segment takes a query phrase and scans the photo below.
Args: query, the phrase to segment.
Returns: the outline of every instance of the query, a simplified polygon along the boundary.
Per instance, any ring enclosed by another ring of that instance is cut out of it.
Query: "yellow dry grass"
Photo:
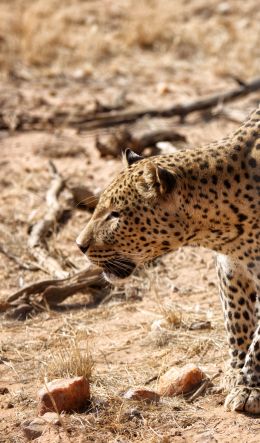
[[[57,343],[57,347],[53,348],[50,353],[42,368],[42,372],[50,380],[55,378],[83,376],[90,381],[94,365],[93,359],[87,343],[84,344],[84,349],[82,348],[80,343],[76,337],[67,341],[65,338]]]
[[[79,68],[86,74],[90,74],[100,67],[115,67],[124,54],[141,68],[146,69],[146,64],[151,54],[156,54],[164,61],[164,57],[170,57],[173,70],[184,69],[188,72],[192,69],[207,69],[210,65],[220,74],[234,74],[244,76],[254,76],[259,70],[260,15],[258,2],[254,0],[243,2],[233,0],[220,2],[200,0],[193,1],[177,0],[139,0],[114,1],[102,0],[97,1],[65,0],[61,3],[57,0],[11,0],[0,2],[1,9],[0,20],[0,66],[2,70],[19,69],[20,65],[55,73],[74,70]]]

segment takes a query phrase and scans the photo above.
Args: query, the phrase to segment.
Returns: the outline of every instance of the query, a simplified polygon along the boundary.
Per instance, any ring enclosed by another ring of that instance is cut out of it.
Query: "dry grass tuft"
[[[68,341],[62,342],[60,340],[60,346],[53,351],[48,360],[43,367],[43,371],[44,375],[49,379],[66,377],[83,376],[88,380],[91,378],[93,371],[94,363],[88,344],[85,350],[80,347],[77,338],[73,338]]]
[[[258,71],[259,53],[258,49],[259,35],[258,17],[259,9],[256,0],[249,0],[238,4],[237,0],[232,0],[218,4],[214,1],[197,0],[193,2],[162,0],[157,2],[152,0],[128,0],[124,2],[104,0],[98,7],[92,2],[85,2],[78,0],[65,0],[61,3],[56,0],[34,0],[11,0],[7,2],[1,2],[0,29],[0,67],[5,70],[20,70],[20,64],[35,69],[44,69],[48,72],[57,73],[80,69],[84,75],[92,75],[98,68],[111,63],[111,67],[120,66],[119,58],[125,55],[131,58],[131,65],[136,62],[142,69],[150,53],[155,53],[162,58],[168,53],[171,58],[171,66],[178,70],[178,61],[182,68],[190,69],[189,63],[193,62],[193,69],[199,70],[213,66],[220,75],[226,72],[256,75]],[[220,57],[224,63],[219,64]]]
[[[177,307],[173,304],[166,304],[164,305],[160,304],[160,311],[167,323],[170,327],[178,328],[182,326],[183,322],[183,312],[177,309]]]

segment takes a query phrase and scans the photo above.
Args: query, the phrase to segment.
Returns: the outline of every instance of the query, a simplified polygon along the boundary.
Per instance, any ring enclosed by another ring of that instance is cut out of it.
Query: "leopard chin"
[[[108,261],[102,264],[104,278],[110,282],[111,283],[117,283],[127,278],[132,274],[136,267],[136,264],[131,260],[127,258],[121,257],[119,258],[115,258]]]

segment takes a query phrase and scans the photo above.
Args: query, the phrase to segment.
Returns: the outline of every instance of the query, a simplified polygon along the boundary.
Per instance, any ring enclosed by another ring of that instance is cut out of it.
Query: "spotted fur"
[[[260,314],[258,306],[260,291],[260,109],[259,107],[235,133],[219,142],[213,143],[205,147],[166,155],[143,158],[128,150],[125,155],[128,165],[103,193],[90,221],[77,240],[82,251],[87,254],[90,260],[103,268],[106,275],[122,278],[129,276],[135,267],[181,246],[190,245],[199,245],[216,251],[220,293],[231,357],[231,367],[239,369],[239,375],[235,386],[228,396],[226,402],[226,409],[243,410],[256,414],[260,412]]]

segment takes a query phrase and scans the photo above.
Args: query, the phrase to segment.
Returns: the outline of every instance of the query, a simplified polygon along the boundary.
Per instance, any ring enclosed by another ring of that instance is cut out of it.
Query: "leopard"
[[[260,414],[260,218],[260,106],[258,106],[240,126],[237,130],[219,141],[202,146],[175,151],[171,153],[144,157],[127,148],[123,154],[125,166],[113,181],[100,195],[99,200],[90,220],[82,230],[76,240],[78,246],[91,262],[100,267],[105,277],[112,282],[125,280],[139,267],[181,247],[188,246],[198,246],[213,250],[216,256],[217,277],[230,358],[227,371],[231,375],[224,406],[227,411],[239,411],[251,414]]]

